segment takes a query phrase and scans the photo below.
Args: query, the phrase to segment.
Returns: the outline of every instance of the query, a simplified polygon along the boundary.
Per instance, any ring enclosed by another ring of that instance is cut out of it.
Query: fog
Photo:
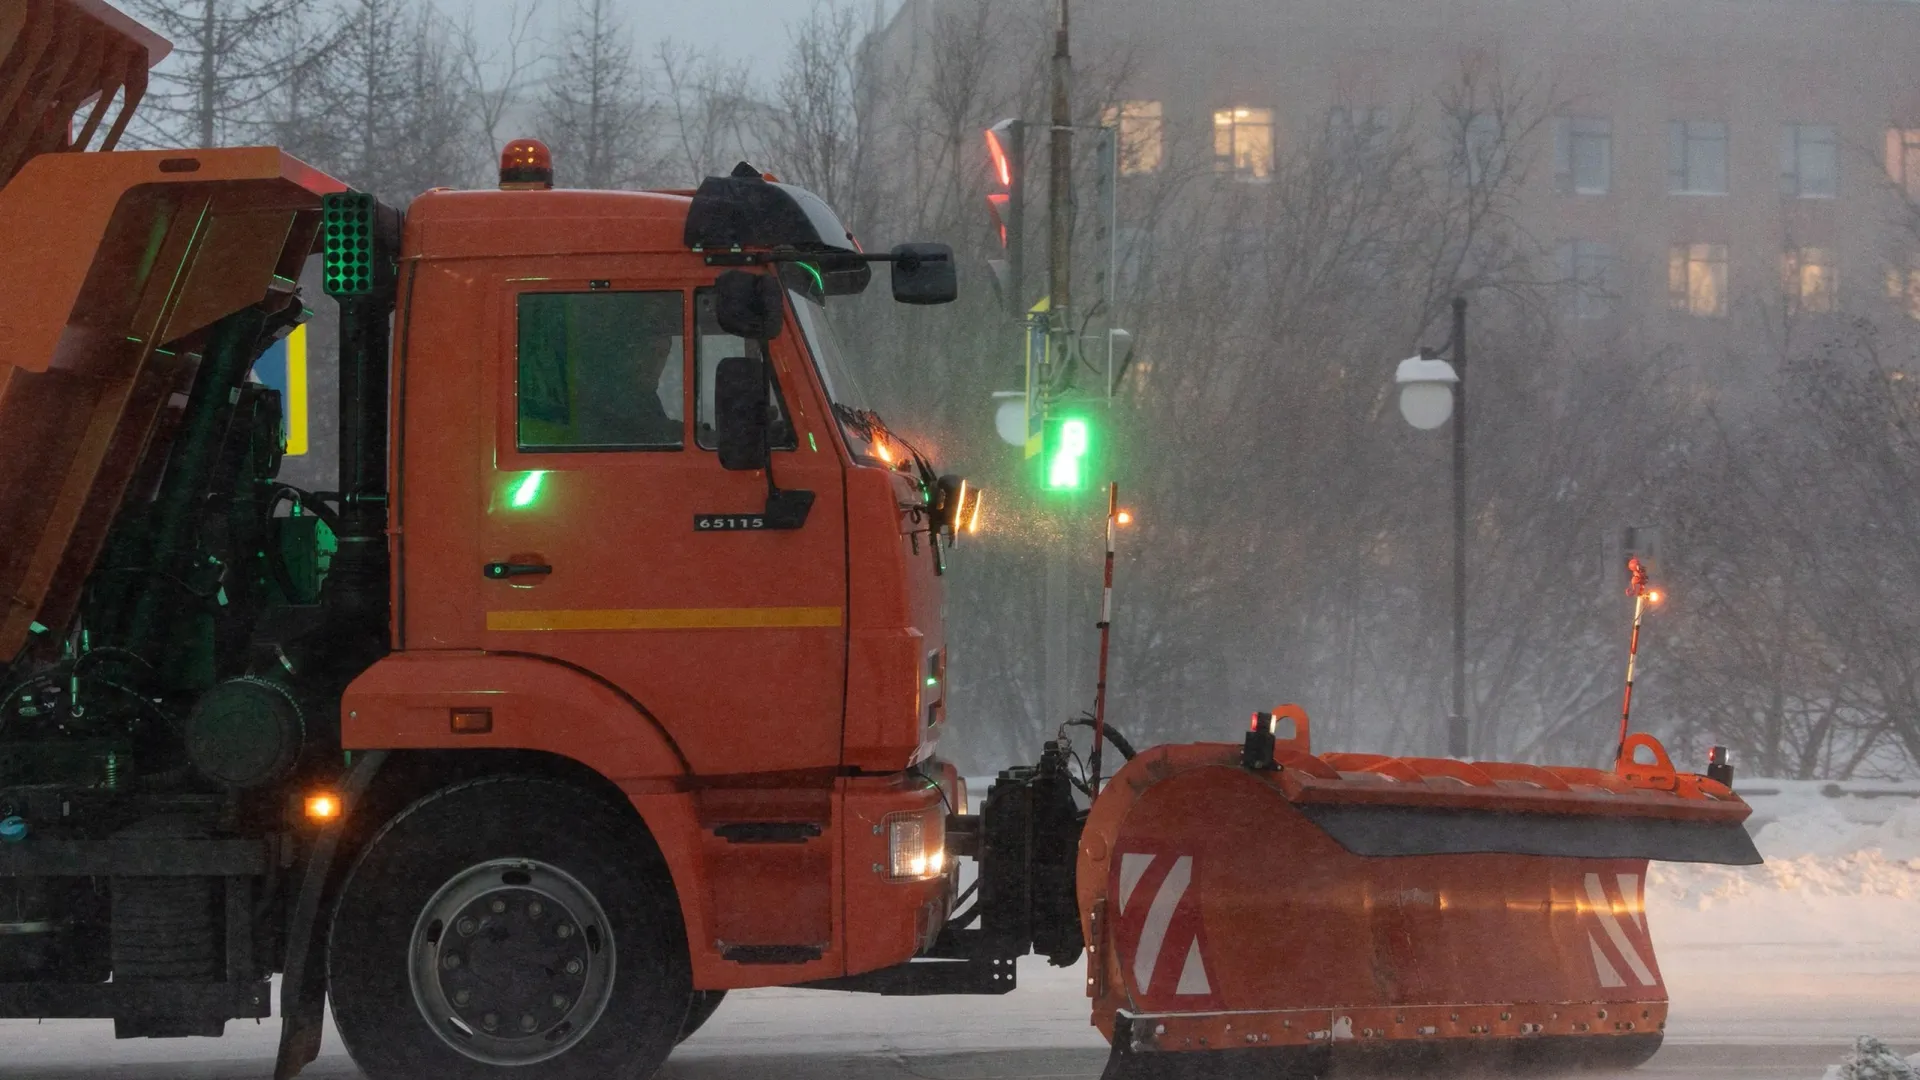
[[[1121,536],[1113,633],[1112,717],[1141,741],[1232,736],[1250,711],[1293,700],[1312,713],[1317,746],[1409,753],[1445,751],[1453,691],[1452,426],[1417,432],[1399,418],[1393,372],[1421,347],[1448,350],[1452,299],[1468,301],[1465,713],[1471,755],[1601,765],[1615,744],[1632,608],[1623,591],[1625,555],[1646,555],[1669,599],[1644,626],[1634,718],[1696,767],[1712,745],[1729,745],[1743,774],[1848,778],[1910,775],[1920,757],[1920,495],[1914,360],[1920,325],[1920,105],[1911,71],[1920,5],[1757,0],[1735,18],[1710,0],[1622,0],[1524,11],[1496,0],[1158,4],[1091,0],[1075,5],[1073,117],[1080,126],[1070,228],[1078,332],[1130,331],[1136,349],[1109,401],[1103,355],[1063,373],[1055,406],[1097,413],[1093,477],[1116,479],[1139,521]],[[386,0],[366,6],[301,5],[209,77],[189,44],[167,66],[142,139],[273,140],[398,205],[432,185],[487,185],[503,139],[531,133],[551,144],[563,186],[679,188],[745,159],[826,197],[871,247],[930,238],[956,247],[963,292],[951,308],[895,308],[880,289],[833,303],[869,399],[898,437],[991,490],[985,532],[953,553],[945,581],[952,676],[947,749],[976,770],[1021,760],[1092,701],[1101,536],[1098,494],[1047,496],[1021,453],[995,436],[992,394],[1022,388],[1022,337],[988,262],[1006,257],[988,214],[983,129],[1007,116],[1027,119],[1024,309],[1044,294],[1048,230],[1045,129],[1052,4],[1031,0],[648,3],[554,0],[523,27],[492,0]],[[275,49],[320,39],[352,20],[374,20],[384,53],[342,51],[273,80]],[[314,102],[375,102],[385,126],[369,135]],[[1119,129],[1120,176],[1104,177],[1093,127]],[[305,481],[324,485],[329,435],[320,421]]]

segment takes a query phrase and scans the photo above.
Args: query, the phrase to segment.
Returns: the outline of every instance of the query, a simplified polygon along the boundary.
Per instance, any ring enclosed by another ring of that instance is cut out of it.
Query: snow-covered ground
[[[1843,1061],[1858,1034],[1878,1035],[1903,1055],[1920,1050],[1920,798],[1827,798],[1818,784],[1782,785],[1751,781],[1759,813],[1757,841],[1769,863],[1749,869],[1659,866],[1649,874],[1648,917],[1672,1000],[1668,1048],[1639,1074],[1642,1080],[1714,1077],[1732,1080],[1819,1080],[1827,1066]],[[780,989],[736,993],[668,1065],[666,1080],[747,1080],[842,1077],[955,1080],[996,1077],[1097,1078],[1105,1057],[1105,1043],[1089,1025],[1079,966],[1058,970],[1032,959],[1021,964],[1019,990],[1000,998],[884,998]],[[263,1080],[269,1071],[278,1026],[233,1023],[225,1040],[113,1041],[106,1023],[0,1021],[0,1080]],[[323,1056],[304,1076],[313,1080],[354,1080],[359,1076],[330,1032]],[[1830,1080],[1868,1080],[1836,1073]]]
[[[1877,1034],[1897,1044],[1920,1043],[1920,798],[1832,799],[1810,784],[1772,798],[1756,797],[1770,821],[1755,832],[1767,864],[1750,868],[1655,865],[1648,875],[1649,922],[1673,1002],[1669,1037],[1678,1041],[1735,1037],[1745,1040],[1848,1040],[1859,1034]],[[1755,780],[1754,787],[1782,787]]]

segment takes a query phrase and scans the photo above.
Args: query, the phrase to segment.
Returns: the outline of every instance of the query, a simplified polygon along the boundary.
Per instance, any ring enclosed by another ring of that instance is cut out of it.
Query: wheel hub
[[[585,1035],[604,1009],[612,989],[615,951],[603,909],[586,887],[560,869],[532,860],[494,860],[460,871],[433,895],[417,920],[410,956],[410,977],[417,1006],[436,1033],[466,1056],[492,1064],[525,1064],[557,1056]]]

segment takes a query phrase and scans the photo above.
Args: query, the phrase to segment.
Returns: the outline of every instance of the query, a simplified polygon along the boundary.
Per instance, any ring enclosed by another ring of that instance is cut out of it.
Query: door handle
[[[549,564],[541,563],[490,562],[483,566],[483,575],[489,579],[501,579],[521,576],[542,575],[550,574],[554,568]]]

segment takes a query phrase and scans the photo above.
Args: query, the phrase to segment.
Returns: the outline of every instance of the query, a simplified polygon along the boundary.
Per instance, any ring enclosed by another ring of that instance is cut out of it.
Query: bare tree
[[[293,80],[277,98],[268,122],[282,146],[399,206],[429,187],[461,181],[476,174],[470,126],[472,112],[462,92],[459,67],[452,46],[452,29],[438,11],[423,0],[342,0],[332,11],[332,38],[325,64]]]
[[[872,210],[871,127],[863,122],[863,106],[872,102],[871,66],[864,63],[864,27],[855,6],[816,0],[808,15],[790,29],[791,43],[786,63],[774,86],[771,107],[762,113],[760,138],[777,173],[817,193],[856,221],[865,218]]]
[[[645,73],[637,62],[632,37],[614,0],[575,0],[562,26],[560,42],[548,59],[549,69],[538,101],[543,132],[555,154],[558,179],[571,186],[604,189],[640,184],[655,172],[654,128],[657,110]]]
[[[500,130],[507,115],[521,104],[532,75],[541,59],[533,45],[533,25],[543,6],[540,0],[531,0],[527,4],[511,3],[506,12],[507,27],[503,40],[489,48],[475,28],[470,15],[457,36],[460,89],[473,114],[472,131],[478,142],[478,158],[491,161],[510,136]]]
[[[309,55],[288,47],[291,29],[304,9],[299,0],[131,0],[130,12],[174,42],[174,53],[157,69],[140,115],[151,140],[164,145],[227,146],[255,135],[262,103],[312,60]]]
[[[657,44],[653,59],[661,80],[666,144],[664,157],[672,162],[672,168],[687,182],[726,171],[733,162],[754,156],[756,146],[750,133],[759,121],[762,106],[754,95],[750,68],[743,62],[729,62],[717,55],[665,40]]]

